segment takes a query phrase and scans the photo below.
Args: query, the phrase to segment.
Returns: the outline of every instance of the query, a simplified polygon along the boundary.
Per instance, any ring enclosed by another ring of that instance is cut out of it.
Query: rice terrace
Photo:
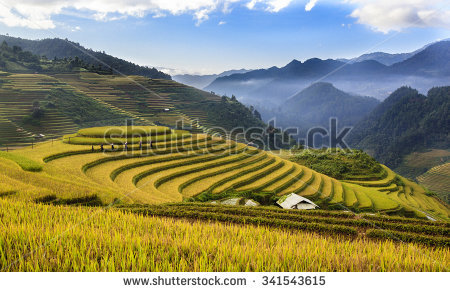
[[[321,287],[335,291],[382,290],[433,291],[447,287],[445,272],[450,272],[450,6],[443,0],[352,1],[282,0],[209,0],[63,1],[1,0],[0,9],[0,291],[119,291],[145,285],[157,291],[168,288],[201,291],[245,291],[269,291]],[[177,279],[188,284],[174,284],[168,279]],[[440,272],[436,273],[387,273],[383,272]],[[333,272],[376,272],[354,274]]]
[[[1,261],[3,270],[40,271],[44,270],[107,271],[147,270],[158,271],[250,271],[279,270],[355,271],[445,270],[448,262],[449,229],[447,205],[435,197],[429,196],[421,186],[398,175],[383,165],[381,172],[369,177],[358,176],[351,179],[337,180],[284,158],[280,155],[220,137],[175,130],[162,126],[114,126],[82,129],[57,141],[49,141],[1,154],[1,222],[8,222],[1,231]],[[284,210],[276,207],[275,202],[283,196],[294,192],[321,205],[321,210]],[[282,251],[283,240],[291,240],[303,245],[315,243],[328,246],[313,257],[320,261],[309,266],[310,255]],[[244,235],[246,243],[235,245],[235,257],[229,258],[225,246],[218,245],[224,238],[237,244]],[[65,239],[44,243],[63,229],[66,224],[75,224]],[[44,245],[26,257],[22,256],[31,245]],[[262,248],[268,248],[272,252],[250,256]],[[252,241],[262,237],[266,238],[265,242],[253,245]],[[146,255],[135,258],[130,248]],[[112,224],[112,233],[99,231]],[[60,251],[73,250],[68,259]],[[355,261],[342,259],[352,253]],[[37,228],[42,229],[42,233],[31,233]]]

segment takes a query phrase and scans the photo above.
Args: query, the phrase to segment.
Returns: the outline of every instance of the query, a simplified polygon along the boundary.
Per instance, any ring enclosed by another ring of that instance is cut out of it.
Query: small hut
[[[294,193],[291,193],[280,198],[277,202],[277,204],[281,206],[284,209],[300,209],[307,210],[319,208],[320,207],[308,199]]]

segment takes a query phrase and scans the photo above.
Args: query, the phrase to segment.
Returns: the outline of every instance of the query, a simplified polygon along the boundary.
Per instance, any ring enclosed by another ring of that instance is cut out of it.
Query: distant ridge
[[[330,82],[342,90],[362,95],[369,95],[382,100],[396,89],[404,85],[413,86],[424,93],[434,86],[442,86],[447,84],[450,77],[450,41],[445,40],[431,44],[411,54],[402,55],[400,59],[393,60],[388,66],[376,60],[377,53],[361,58],[357,58],[349,63],[338,60],[313,58],[302,62],[295,59],[283,67],[273,67],[266,69],[255,70],[242,74],[236,74],[218,78],[204,89],[220,93],[235,94],[242,102],[254,105],[271,103],[272,106],[277,106],[287,99],[313,83],[321,81]],[[403,61],[393,63],[401,59]],[[388,56],[383,52],[383,56]]]
[[[207,86],[217,78],[231,75],[236,74],[241,74],[249,72],[250,70],[245,69],[242,69],[238,70],[231,70],[225,71],[219,74],[200,75],[186,74],[173,75],[172,77],[175,81],[191,86],[201,89],[205,88]]]

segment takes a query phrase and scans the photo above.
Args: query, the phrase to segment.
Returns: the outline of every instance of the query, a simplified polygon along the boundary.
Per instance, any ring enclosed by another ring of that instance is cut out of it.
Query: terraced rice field
[[[72,133],[80,128],[71,119],[54,110],[50,110],[46,113],[46,117],[41,125],[38,127],[22,124],[23,118],[31,113],[33,108],[33,103],[36,101],[45,100],[51,89],[56,87],[63,88],[67,88],[67,85],[50,76],[38,74],[11,74],[1,77],[3,82],[0,91],[0,131],[6,136],[2,136],[9,146],[19,146],[26,145],[33,141],[32,136],[40,134],[50,138],[58,137],[68,133]]]
[[[433,191],[438,193],[447,197],[447,201],[450,193],[450,163],[445,164],[439,165],[434,167],[424,174],[418,177],[417,176],[417,180],[426,187]]]
[[[309,198],[322,207],[343,210],[405,214],[412,216],[448,219],[447,205],[427,195],[422,187],[399,176],[386,167],[376,180],[355,180],[342,182],[331,178],[300,165],[281,158],[276,155],[240,143],[200,134],[181,133],[162,127],[153,127],[147,136],[142,136],[138,128],[119,128],[115,149],[111,149],[109,138],[105,139],[101,134],[111,128],[98,128],[83,130],[72,136],[70,141],[38,144],[34,149],[22,149],[15,152],[43,164],[43,175],[56,177],[67,183],[76,185],[75,191],[82,185],[91,191],[79,191],[77,197],[97,195],[105,205],[118,200],[128,203],[154,203],[177,202],[209,194],[213,196],[248,194],[267,194],[277,197],[293,192]],[[49,191],[42,193],[41,197],[57,194],[52,186],[48,186]],[[139,140],[132,137],[140,133],[143,143],[139,146]],[[99,143],[104,143],[104,152],[100,151]],[[129,143],[126,151],[123,144],[125,140]]]
[[[216,103],[220,102],[220,97],[168,80],[156,80],[138,76],[131,76],[99,75],[95,73],[83,72],[74,72],[49,75],[39,74],[4,74],[0,77],[2,82],[0,89],[0,147],[20,147],[76,132],[82,127],[72,116],[57,108],[45,108],[45,114],[38,125],[24,123],[24,118],[31,115],[34,103],[38,101],[46,104],[48,95],[55,89],[61,89],[90,99],[98,105],[109,110],[120,118],[121,123],[125,118],[134,120],[135,124],[153,125],[158,124],[168,125],[173,128],[182,125],[193,133],[213,133],[210,129],[217,125],[208,124],[207,113],[201,110],[192,110],[197,103],[211,102]],[[89,122],[89,126],[101,125],[105,123],[100,116],[96,121]],[[185,107],[176,107],[182,103]]]

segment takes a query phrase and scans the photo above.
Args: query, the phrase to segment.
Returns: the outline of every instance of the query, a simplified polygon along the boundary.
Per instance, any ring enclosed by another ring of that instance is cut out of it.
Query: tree
[[[256,110],[255,109],[253,113],[254,115],[257,119],[262,120],[261,114]]]
[[[236,95],[232,95],[231,100],[232,102],[236,102],[237,100],[235,96]]]

